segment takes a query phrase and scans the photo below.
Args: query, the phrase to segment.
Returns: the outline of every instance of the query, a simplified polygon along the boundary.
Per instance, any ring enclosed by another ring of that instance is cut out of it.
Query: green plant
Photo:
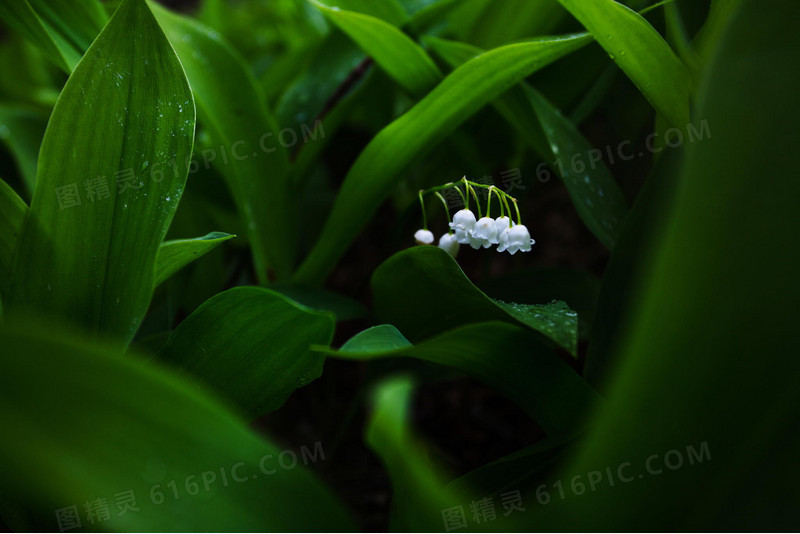
[[[8,30],[0,47],[0,300],[0,461],[0,518],[14,530],[225,531],[348,531],[372,527],[336,468],[346,447],[369,447],[391,485],[391,506],[376,527],[402,531],[649,530],[793,529],[798,490],[797,306],[800,302],[794,216],[800,51],[800,6],[774,0],[646,1],[582,0],[246,0],[235,4],[203,0],[189,17],[147,0],[0,0],[0,16]],[[418,386],[439,391],[463,376],[515,404],[535,438],[466,469],[447,460],[446,446],[418,427],[413,400]],[[592,259],[548,260],[559,248],[546,209],[567,220]],[[303,420],[307,443],[279,430],[282,416]],[[357,388],[337,396],[337,384],[358,373]],[[295,398],[308,398],[322,416],[314,418]],[[480,176],[503,171],[503,185]]]

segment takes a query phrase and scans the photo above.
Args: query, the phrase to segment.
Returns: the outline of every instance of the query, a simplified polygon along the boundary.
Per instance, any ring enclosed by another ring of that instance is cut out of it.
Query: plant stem
[[[420,201],[423,219],[423,229],[426,230],[428,229],[427,222],[427,218],[425,205],[423,197],[424,192],[423,190],[419,190],[418,196]]]
[[[465,178],[464,176],[463,181],[467,190],[467,195],[468,197],[470,192],[473,196],[476,204],[476,208],[478,212],[478,219],[482,218],[482,214],[479,200],[477,194],[472,186],[472,183]]]
[[[449,222],[451,219],[449,208],[446,200],[442,194],[436,190],[435,194],[442,202],[446,213],[447,219]]]

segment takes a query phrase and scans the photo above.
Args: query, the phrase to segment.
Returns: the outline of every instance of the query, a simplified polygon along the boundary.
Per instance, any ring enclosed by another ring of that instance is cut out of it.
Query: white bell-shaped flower
[[[431,231],[423,229],[419,229],[414,235],[416,242],[421,245],[431,245],[434,241],[434,235]]]
[[[439,238],[438,247],[444,250],[454,258],[456,257],[459,250],[460,246],[456,237],[454,234],[446,233]]]
[[[467,209],[462,209],[454,215],[453,220],[449,225],[455,232],[456,241],[460,244],[470,244],[470,234],[476,223],[476,218],[473,212]]]
[[[492,244],[499,244],[499,239],[503,231],[509,229],[513,224],[507,216],[503,216],[495,219],[495,226],[497,234],[497,239]]]
[[[497,232],[495,220],[489,217],[484,217],[476,222],[470,234],[470,244],[473,249],[488,248],[497,243]]]
[[[531,246],[536,242],[530,236],[528,229],[523,225],[516,225],[508,229],[504,230],[499,239],[500,243],[498,247],[498,252],[503,252],[507,250],[512,256],[518,251],[527,252],[531,250]]]

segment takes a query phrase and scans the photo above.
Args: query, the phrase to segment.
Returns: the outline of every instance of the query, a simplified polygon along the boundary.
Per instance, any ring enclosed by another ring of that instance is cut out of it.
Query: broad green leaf
[[[574,452],[575,444],[579,442],[578,434],[547,437],[530,446],[498,459],[471,471],[450,483],[449,488],[456,490],[476,492],[483,496],[494,495],[498,501],[502,501],[502,495],[509,491],[521,491],[532,488],[541,488],[541,484],[552,469]]]
[[[207,301],[177,327],[157,357],[181,368],[190,376],[217,391],[253,416],[279,408],[294,390],[318,378],[322,374],[323,356],[308,349],[310,344],[328,344],[333,337],[334,319],[330,314],[308,309],[273,291],[256,287],[239,287],[221,293]]]
[[[666,5],[664,10],[666,22],[667,36],[669,42],[685,65],[694,80],[698,74],[700,69],[700,63],[698,54],[692,47],[689,35],[680,10],[679,4],[673,2]]]
[[[398,329],[392,325],[388,325],[384,324],[375,326],[361,332],[350,339],[339,348],[340,352],[357,353],[375,353],[389,351],[413,346]]]
[[[514,86],[491,103],[501,116],[513,126],[517,132],[534,150],[541,159],[548,160],[552,159],[550,148],[544,132],[536,114],[532,110],[526,94],[522,87]],[[485,52],[483,49],[470,44],[429,36],[423,37],[423,43],[430,48],[444,61],[452,67],[456,68]]]
[[[272,276],[285,279],[294,263],[294,244],[295,212],[290,194],[288,155],[278,139],[279,129],[243,60],[217,34],[193,20],[179,16],[154,5],[156,16],[180,58],[196,98],[201,120],[209,132],[216,148],[201,153],[201,159],[214,165],[225,178],[245,227],[252,251],[257,275],[261,284],[268,282]]]
[[[583,271],[567,269],[537,268],[530,268],[510,272],[481,282],[480,289],[490,297],[506,301],[515,300],[526,302],[550,302],[554,300],[563,300],[573,310],[578,313],[580,339],[586,337],[594,320],[600,288],[600,282],[595,276]]]
[[[629,461],[634,482],[587,493],[582,498],[551,503],[529,523],[541,529],[624,531],[659,529],[671,531],[754,530],[784,531],[796,528],[800,464],[795,460],[800,442],[800,403],[797,319],[799,256],[786,248],[795,239],[798,220],[796,203],[800,190],[796,177],[799,107],[785,105],[800,93],[800,79],[794,71],[800,62],[800,4],[743,0],[718,46],[701,85],[697,115],[714,124],[714,138],[687,146],[685,167],[679,175],[665,230],[652,244],[653,260],[641,274],[643,291],[633,308],[614,371],[606,385],[607,403],[595,420],[594,430],[573,463],[554,476],[565,481],[576,474]],[[771,176],[755,194],[753,176]],[[644,466],[651,455],[658,455],[650,465],[655,473]],[[724,194],[720,194],[719,176],[725,176]]]
[[[39,149],[43,137],[48,118],[45,113],[32,109],[16,106],[0,105],[0,139],[6,143],[14,156],[21,176],[27,188],[27,194],[31,196],[35,188],[36,176],[36,169]]]
[[[711,4],[708,16],[706,22],[696,37],[694,43],[703,61],[708,61],[712,52],[716,49],[725,29],[727,28],[731,18],[740,4],[742,0],[711,0]]]
[[[0,0],[0,17],[9,25],[26,37],[37,46],[50,61],[65,72],[70,73],[81,58],[82,52],[77,49],[53,28],[46,24],[33,8],[28,0]]]
[[[609,94],[615,82],[618,72],[616,65],[611,64],[601,71],[595,82],[581,97],[572,110],[569,116],[571,121],[578,126],[595,111],[601,103]]]
[[[674,126],[684,128],[689,122],[689,112],[691,81],[688,71],[658,32],[639,14],[614,0],[558,0],[562,5],[589,30],[597,41],[634,83],[657,111],[665,116]]]
[[[0,418],[4,431],[15,438],[0,441],[0,457],[5,467],[0,483],[8,525],[19,531],[59,531],[58,512],[65,507],[75,506],[85,528],[124,532],[221,531],[350,531],[354,528],[338,500],[310,474],[303,465],[326,460],[324,444],[313,442],[287,453],[254,433],[224,405],[171,372],[134,354],[85,343],[56,330],[58,340],[37,321],[35,327],[10,325],[0,330],[3,357],[0,361]],[[92,522],[87,519],[85,504],[102,498],[112,511],[106,520]],[[135,506],[121,515],[114,504],[131,491]]]
[[[366,307],[359,302],[343,295],[325,289],[301,287],[282,283],[278,283],[270,286],[272,290],[280,293],[297,303],[312,309],[320,311],[326,311],[334,314],[338,322],[348,321],[367,317],[369,313]]]
[[[382,321],[395,325],[414,342],[466,323],[495,320],[524,325],[571,353],[576,354],[578,316],[562,302],[539,305],[507,303],[490,299],[468,279],[454,259],[437,247],[423,246],[409,249],[396,254],[376,269],[372,279],[372,286],[375,314]]]
[[[5,293],[19,236],[28,208],[24,202],[5,181],[0,180],[0,294]]]
[[[223,242],[237,236],[218,232],[212,232],[200,238],[175,240],[163,242],[160,246],[156,258],[154,287],[159,285],[183,267],[214,249]]]
[[[106,334],[130,341],[148,307],[153,287],[155,257],[183,191],[193,142],[195,115],[193,97],[177,57],[143,0],[125,0],[69,78],[52,113],[40,150],[37,182],[29,212],[22,229],[6,305],[61,318],[89,332]]]
[[[371,60],[341,31],[332,31],[320,44],[305,70],[283,93],[276,107],[276,113],[281,125],[297,132],[304,132],[304,142],[293,148],[293,173],[296,183],[309,175],[308,168],[318,163],[320,156],[334,138],[339,125],[352,118],[351,108],[360,103],[359,96],[366,88],[373,72]],[[307,224],[314,230],[318,224],[304,217],[300,224]],[[306,195],[306,200],[317,201],[321,195]],[[306,213],[310,211],[301,205],[300,209]]]
[[[565,117],[536,90],[528,86],[525,90],[530,103],[534,109],[549,141],[554,161],[553,165],[564,182],[580,218],[593,234],[609,249],[613,249],[616,244],[622,224],[627,214],[627,205],[624,195],[606,166],[602,161],[601,150],[593,148],[570,120]]]
[[[108,18],[102,3],[98,0],[82,0],[78,2],[67,2],[55,0],[27,0],[41,18],[60,36],[82,54],[91,44],[107,22]]]
[[[366,432],[367,443],[380,457],[389,474],[392,484],[392,506],[390,522],[390,530],[398,532],[436,532],[442,530],[442,511],[467,500],[456,492],[446,488],[442,469],[431,460],[421,441],[415,435],[411,427],[411,397],[414,386],[409,378],[397,377],[378,384],[373,397],[373,409]]]
[[[379,19],[393,26],[402,26],[410,19],[404,8],[398,0],[308,0],[315,5],[322,5],[330,10],[345,11],[362,14]]]
[[[418,18],[425,12],[436,8],[444,4],[453,4],[452,0],[396,0],[411,18]]]
[[[417,35],[424,32],[428,27],[437,23],[451,11],[459,5],[460,0],[399,0],[408,13],[411,19],[406,25],[407,29]]]
[[[299,129],[303,124],[307,125],[326,112],[326,107],[333,96],[348,79],[352,71],[358,67],[366,59],[364,54],[347,36],[337,31],[331,33],[323,42],[305,72],[286,89],[276,107],[276,113],[281,124],[285,127]],[[325,126],[330,123],[326,119]]]
[[[506,119],[551,166],[563,181],[583,222],[606,247],[613,249],[621,224],[625,217],[627,208],[624,196],[605,165],[599,150],[594,149],[570,121],[533,87],[524,82],[493,102],[494,106]],[[430,37],[426,42],[454,67],[482,53],[481,49],[467,44]]]
[[[442,74],[424,50],[408,36],[394,26],[375,17],[349,11],[328,8],[319,3],[314,3],[330,20],[346,33],[383,69],[410,93],[417,96],[423,96],[441,81]]]
[[[517,326],[499,322],[481,322],[453,329],[412,346],[403,344],[403,336],[387,326],[365,331],[349,341],[339,351],[327,350],[328,356],[353,360],[372,360],[390,358],[414,358],[458,370],[492,387],[520,406],[551,436],[566,436],[578,431],[599,398],[592,388],[535,335]]]
[[[674,198],[676,185],[675,177],[681,168],[683,150],[674,150],[659,158],[630,212],[622,228],[621,239],[612,254],[604,273],[597,304],[597,320],[591,332],[589,347],[584,366],[584,376],[594,387],[603,388],[606,376],[615,368],[620,341],[629,334],[627,325],[635,312],[633,306],[641,296],[640,274],[646,270],[653,254],[650,244],[662,234],[668,223],[668,210]]]
[[[306,285],[321,283],[359,231],[366,225],[382,201],[391,191],[403,169],[432,149],[477,111],[534,71],[579,48],[592,40],[586,34],[505,46],[486,53],[468,62],[451,74],[419,103],[380,132],[361,154],[347,175],[329,217],[315,246],[295,275],[295,282]]]
[[[19,106],[29,106],[42,112],[45,124],[56,101],[63,84],[60,73],[55,72],[52,67],[52,63],[36,45],[23,35],[9,31],[0,43],[0,94],[7,104],[14,103],[14,107]],[[44,125],[40,130],[43,134]]]
[[[492,0],[486,6],[471,30],[470,42],[483,48],[490,48],[521,39],[543,35],[553,32],[566,15],[565,10],[559,4],[557,0]]]

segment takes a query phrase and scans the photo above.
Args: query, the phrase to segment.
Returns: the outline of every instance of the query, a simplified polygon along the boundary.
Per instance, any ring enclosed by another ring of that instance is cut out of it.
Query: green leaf
[[[510,303],[492,299],[493,303],[519,322],[555,341],[559,346],[574,356],[577,356],[577,342],[578,320],[577,314],[563,302],[557,301],[542,305]]]
[[[613,0],[558,0],[562,5],[589,30],[597,41],[628,76],[657,111],[665,116],[674,126],[684,128],[689,122],[689,110],[691,83],[690,76],[684,65],[657,31],[640,14]]]
[[[279,130],[258,89],[256,82],[239,55],[214,32],[193,20],[176,15],[153,4],[154,12],[183,64],[197,102],[201,120],[208,130],[216,148],[201,153],[202,162],[212,162],[226,180],[246,229],[259,282],[268,283],[271,274],[280,279],[287,276],[294,262],[294,244],[295,212],[290,194],[289,168],[287,151],[278,141]]]
[[[88,48],[105,25],[108,18],[102,3],[98,0],[82,0],[78,2],[66,2],[50,0],[28,0],[40,17],[59,35],[82,54]]]
[[[538,118],[531,108],[523,88],[519,86],[515,86],[492,102],[493,106],[517,132],[534,150],[541,159],[548,160],[553,159],[546,137]],[[484,53],[483,49],[469,44],[425,35],[422,42],[453,68],[459,67],[468,61]]]
[[[488,52],[470,61],[452,73],[419,103],[380,132],[361,154],[347,175],[329,217],[315,246],[295,275],[295,282],[305,285],[319,284],[330,271],[359,231],[363,228],[392,189],[403,169],[432,149],[481,108],[528,75],[589,42],[591,38],[585,34],[505,46]]]
[[[28,208],[24,202],[5,181],[0,180],[0,294],[4,294],[10,275],[14,254],[17,246],[17,242]]]
[[[327,344],[332,340],[334,321],[330,314],[310,310],[273,291],[255,287],[239,287],[221,293],[208,300],[178,326],[163,349],[159,353],[159,359],[178,366],[192,377],[216,390],[252,415],[274,410],[281,406],[294,390],[316,379],[321,375],[324,360],[321,354],[308,350],[310,344]]]
[[[711,54],[716,48],[733,15],[740,4],[742,0],[712,0],[707,20],[695,38],[694,44],[696,45],[698,53],[703,61],[709,60]]]
[[[46,114],[37,110],[16,106],[0,105],[0,139],[6,143],[14,156],[21,176],[27,188],[27,192],[30,196],[35,188],[38,153],[48,119]]]
[[[553,32],[566,15],[565,11],[556,0],[493,0],[488,3],[471,30],[470,42],[483,48],[490,48],[521,39],[543,35]]]
[[[237,236],[219,232],[212,232],[202,237],[168,241],[161,243],[156,258],[154,288],[159,285],[183,267],[214,249],[223,242],[236,237]]]
[[[676,186],[676,176],[681,169],[683,150],[672,150],[660,157],[638,196],[622,229],[620,242],[612,253],[604,273],[597,304],[597,320],[591,332],[589,347],[584,366],[584,377],[596,387],[603,388],[608,373],[615,369],[619,346],[627,331],[624,327],[635,312],[634,305],[641,297],[640,273],[647,269],[654,251],[650,245],[664,230],[669,222],[668,214],[674,198]]]
[[[563,179],[581,219],[606,247],[613,249],[621,225],[628,210],[624,196],[599,155],[599,150],[595,150],[570,121],[534,88],[523,82],[492,103],[498,111],[520,133],[541,157],[552,164],[553,170]],[[426,42],[451,65],[455,67],[482,53],[481,49],[467,44],[430,37]]]
[[[0,458],[5,466],[0,488],[7,508],[14,511],[3,518],[18,531],[58,531],[58,510],[75,505],[84,525],[90,528],[83,504],[101,498],[112,508],[109,518],[93,528],[120,532],[175,531],[352,531],[354,527],[336,498],[309,473],[304,464],[325,460],[325,450],[312,442],[288,454],[248,429],[245,423],[208,394],[157,365],[120,350],[88,344],[57,331],[59,341],[38,322],[34,325],[9,325],[0,330],[3,357],[0,361],[0,416],[4,430],[15,438],[0,441]],[[120,514],[114,505],[118,494],[133,492],[135,510]]]
[[[525,302],[550,302],[554,300],[562,300],[579,315],[579,337],[584,338],[588,333],[595,317],[600,286],[599,280],[588,272],[566,269],[542,268],[529,268],[514,271],[483,281],[480,285],[481,290],[494,299],[507,300],[519,300]]]
[[[411,428],[411,397],[414,386],[409,378],[397,377],[378,384],[374,394],[374,406],[366,432],[367,443],[380,457],[388,472],[392,483],[392,506],[390,522],[390,530],[397,532],[436,532],[442,529],[442,510],[465,501],[459,494],[446,488],[442,469],[432,461],[420,440],[414,434]]]
[[[454,259],[437,247],[421,246],[405,250],[395,255],[376,269],[372,279],[372,286],[375,315],[382,321],[396,325],[411,341],[417,341],[470,322],[491,321],[502,321],[523,325],[540,334],[572,354],[576,355],[578,316],[562,302],[538,305],[507,303],[490,299],[468,279]]]
[[[399,0],[408,13],[412,18],[406,27],[414,34],[420,34],[429,27],[439,22],[442,18],[459,5],[460,0]]]
[[[406,348],[413,346],[394,325],[385,324],[372,327],[359,333],[351,338],[338,349],[342,352],[355,353],[374,353]]]
[[[558,172],[565,184],[575,207],[581,219],[589,229],[608,249],[615,248],[621,226],[627,214],[627,203],[621,190],[601,159],[600,150],[593,148],[570,120],[565,117],[537,91],[526,85],[525,92],[546,133]]]
[[[337,322],[348,321],[367,317],[369,313],[366,307],[361,303],[343,295],[321,288],[311,288],[295,286],[283,283],[277,283],[270,286],[270,289],[280,293],[297,303],[315,310],[333,313],[336,317]]]
[[[417,96],[423,96],[440,82],[442,74],[424,50],[408,36],[394,26],[378,18],[354,12],[328,8],[317,2],[313,3],[335,24],[355,41],[363,51],[373,58],[377,64],[410,93]]]
[[[796,236],[798,186],[796,149],[800,107],[788,105],[800,91],[800,78],[786,65],[800,65],[800,4],[743,0],[718,46],[701,85],[697,114],[714,126],[714,137],[687,146],[685,165],[679,176],[664,232],[651,240],[653,259],[640,273],[643,289],[625,326],[626,335],[607,385],[607,404],[595,419],[594,430],[573,463],[554,475],[559,479],[628,461],[636,481],[588,493],[580,498],[552,503],[528,524],[540,529],[630,531],[656,528],[671,531],[744,530],[784,531],[796,528],[800,469],[796,456],[800,441],[800,389],[796,386],[800,368],[797,352],[797,304],[800,300],[800,256],[786,248]],[[754,193],[753,176],[770,176],[770,180]],[[649,472],[644,463],[652,455],[657,456]],[[719,176],[725,176],[724,194],[720,194]]]
[[[276,113],[281,124],[295,129],[324,114],[326,107],[335,93],[348,79],[352,71],[358,67],[365,59],[364,53],[345,35],[337,31],[331,33],[324,41],[304,72],[285,90],[276,108]],[[325,120],[325,125],[329,130],[329,121]]]
[[[351,109],[363,102],[358,98],[366,88],[375,70],[371,68],[371,62],[349,37],[340,31],[332,31],[317,47],[306,69],[284,91],[276,107],[276,112],[281,125],[299,132],[308,132],[303,139],[308,140],[295,148],[293,154],[293,176],[296,184],[311,173],[308,169],[317,164],[321,156],[336,136],[337,129],[352,116]],[[301,223],[315,229],[321,223],[305,217]],[[316,194],[306,201],[319,201],[320,195]],[[307,213],[309,209],[301,204],[300,209]],[[315,187],[306,181],[301,185]]]
[[[401,26],[406,23],[409,19],[408,15],[402,5],[396,0],[383,0],[379,1],[369,0],[308,0],[312,3],[318,6],[324,6],[329,10],[345,11],[367,15],[381,20],[393,26]]]
[[[679,5],[673,2],[667,4],[664,9],[666,24],[666,34],[669,42],[685,65],[692,77],[692,82],[696,78],[700,70],[700,59],[697,53],[692,47],[688,31],[683,19]]]
[[[10,26],[34,43],[52,63],[67,73],[72,71],[81,58],[81,51],[77,49],[55,30],[44,22],[34,10],[28,0],[1,0],[0,5],[0,17]]]
[[[386,325],[362,333],[349,341],[338,351],[326,350],[328,356],[353,360],[369,360],[411,357],[460,371],[492,387],[519,405],[550,435],[557,436],[571,435],[580,429],[586,417],[598,400],[597,394],[580,377],[534,334],[520,327],[500,322],[482,322],[456,328],[413,346],[403,344],[403,335]]]
[[[125,0],[67,81],[52,114],[41,146],[36,189],[20,237],[7,302],[9,309],[14,307],[60,318],[93,333],[106,333],[130,341],[147,309],[153,288],[155,258],[184,188],[187,172],[186,163],[192,151],[195,117],[193,98],[180,62],[143,0]]]
[[[500,501],[505,491],[521,491],[530,487],[541,488],[541,482],[549,471],[567,456],[574,452],[575,444],[578,440],[577,434],[545,437],[530,446],[498,459],[471,471],[450,483],[449,488],[465,491],[470,490],[481,495],[496,495]],[[540,492],[540,497],[544,498]]]

